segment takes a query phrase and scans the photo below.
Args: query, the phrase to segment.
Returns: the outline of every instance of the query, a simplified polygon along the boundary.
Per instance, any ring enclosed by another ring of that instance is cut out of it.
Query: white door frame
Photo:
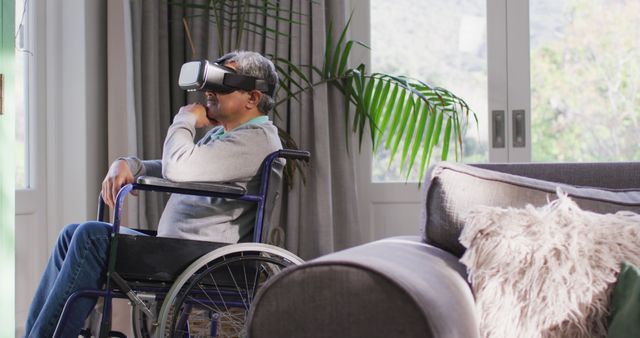
[[[530,59],[529,6],[529,0],[509,0],[504,2],[506,6],[507,70],[507,91],[508,103],[507,126],[508,134],[507,143],[509,151],[508,156],[508,162],[531,162],[531,124]],[[517,123],[521,126],[516,127]]]

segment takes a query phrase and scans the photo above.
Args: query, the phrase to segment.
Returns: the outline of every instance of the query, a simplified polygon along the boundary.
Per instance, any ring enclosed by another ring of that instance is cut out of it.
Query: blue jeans
[[[105,281],[105,272],[107,264],[111,229],[111,224],[99,222],[89,222],[82,224],[71,224],[65,227],[60,233],[31,304],[26,324],[25,337],[34,337],[39,338],[52,337],[67,298],[76,291],[82,289],[100,289]],[[95,305],[97,299],[81,297],[74,303],[65,326],[62,332],[62,337],[77,337],[88,315]],[[120,233],[141,235],[138,232],[121,227]]]

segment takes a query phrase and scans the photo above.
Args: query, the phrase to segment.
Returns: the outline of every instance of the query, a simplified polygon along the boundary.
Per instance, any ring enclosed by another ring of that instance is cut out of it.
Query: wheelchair
[[[278,158],[309,161],[310,155],[307,151],[284,149],[272,153],[263,160],[261,167],[259,194],[249,194],[243,187],[230,184],[188,182],[178,183],[154,177],[140,177],[135,183],[123,186],[116,197],[105,286],[102,290],[90,289],[78,290],[67,299],[53,337],[59,337],[73,303],[81,297],[103,298],[102,314],[99,337],[126,337],[122,332],[111,331],[111,310],[113,298],[129,299],[132,309],[133,334],[137,337],[246,337],[245,322],[256,294],[266,281],[290,265],[297,265],[303,262],[299,257],[281,248],[266,243],[264,224],[269,215],[268,208],[277,198],[276,189],[269,189],[271,175],[281,172],[282,165]],[[139,235],[135,236],[119,233],[121,212],[126,195],[134,190],[153,191],[235,199],[258,205],[253,232],[253,242],[232,244],[159,237]],[[104,218],[105,204],[100,195],[97,219],[101,222]],[[91,338],[91,333],[86,328],[80,335]]]

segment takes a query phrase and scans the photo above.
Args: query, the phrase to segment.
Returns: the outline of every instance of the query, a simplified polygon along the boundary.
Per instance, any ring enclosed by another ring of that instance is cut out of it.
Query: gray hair
[[[270,87],[272,86],[275,88],[278,83],[278,76],[274,64],[267,58],[257,52],[245,51],[234,51],[223,56],[222,58],[228,58],[226,62],[233,62],[237,63],[236,70],[238,74],[250,76],[265,80]],[[275,105],[275,99],[264,92],[258,105],[258,110],[264,114],[268,114]]]

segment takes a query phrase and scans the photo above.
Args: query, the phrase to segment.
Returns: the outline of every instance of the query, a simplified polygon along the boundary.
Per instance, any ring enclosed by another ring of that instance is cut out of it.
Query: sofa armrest
[[[398,237],[373,242],[332,254],[286,270],[271,280],[261,291],[253,304],[249,326],[249,335],[256,338],[273,337],[444,337],[478,337],[478,328],[472,293],[466,281],[465,267],[452,254],[421,242],[419,237]]]

